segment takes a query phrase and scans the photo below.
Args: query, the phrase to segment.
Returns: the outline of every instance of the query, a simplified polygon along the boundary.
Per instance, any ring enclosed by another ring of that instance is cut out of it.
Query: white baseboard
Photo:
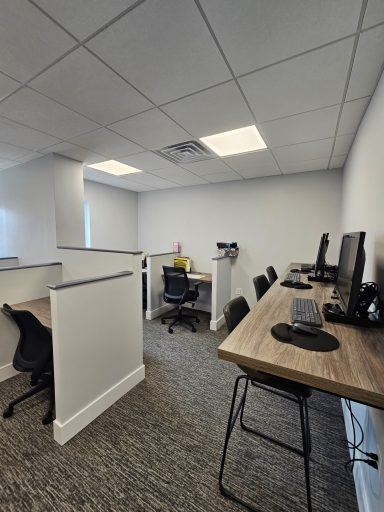
[[[125,394],[145,378],[145,366],[141,365],[140,367],[120,381],[92,402],[63,424],[60,424],[56,419],[54,422],[54,439],[61,445],[63,445],[84,428]]]
[[[211,320],[210,323],[210,330],[217,331],[223,324],[224,326],[225,320],[224,315],[222,315],[216,320]]]
[[[0,368],[0,382],[4,381],[18,374],[19,372],[15,370],[12,364],[12,362],[1,367]]]
[[[146,318],[147,320],[151,320],[160,316],[175,308],[178,305],[165,304],[161,306],[160,307],[153,310],[147,310],[146,313]]]

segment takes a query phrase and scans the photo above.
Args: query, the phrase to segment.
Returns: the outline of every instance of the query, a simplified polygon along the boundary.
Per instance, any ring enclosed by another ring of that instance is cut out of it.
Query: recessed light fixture
[[[115,160],[109,160],[89,165],[87,166],[95,169],[105,172],[118,176],[123,175],[142,172],[141,170],[131,166],[125,164]]]
[[[229,131],[209,136],[200,138],[201,141],[219,156],[227,156],[264,149],[267,147],[255,125],[249,126]]]

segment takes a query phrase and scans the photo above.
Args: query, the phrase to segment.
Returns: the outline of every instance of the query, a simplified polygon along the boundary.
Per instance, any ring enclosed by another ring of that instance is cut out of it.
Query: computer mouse
[[[316,328],[300,323],[294,323],[291,328],[292,332],[299,334],[301,334],[311,336],[316,335],[318,334],[318,330]]]
[[[293,287],[299,289],[308,289],[312,288],[312,285],[305,283],[300,282],[296,282]]]

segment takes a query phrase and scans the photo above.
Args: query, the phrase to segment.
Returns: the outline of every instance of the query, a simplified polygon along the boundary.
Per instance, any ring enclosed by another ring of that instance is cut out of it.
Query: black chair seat
[[[239,365],[239,368],[245,373],[254,381],[263,385],[268,386],[275,389],[304,398],[309,398],[312,394],[312,390],[308,387],[299,383],[294,382],[283,378],[270,375],[266,373],[255,370]]]

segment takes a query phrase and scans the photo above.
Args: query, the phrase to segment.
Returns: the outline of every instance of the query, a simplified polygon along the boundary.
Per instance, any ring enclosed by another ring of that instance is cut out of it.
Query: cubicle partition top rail
[[[0,271],[20,270],[24,269],[40,267],[53,266],[58,265],[62,265],[62,263],[60,262],[48,262],[46,263],[40,263],[25,265],[21,265],[4,267],[0,267]]]
[[[133,251],[118,250],[101,248],[75,247],[77,246],[57,246],[57,249],[71,250],[88,251],[98,252],[115,253],[130,254],[135,255],[142,254],[143,251],[139,250]]]

